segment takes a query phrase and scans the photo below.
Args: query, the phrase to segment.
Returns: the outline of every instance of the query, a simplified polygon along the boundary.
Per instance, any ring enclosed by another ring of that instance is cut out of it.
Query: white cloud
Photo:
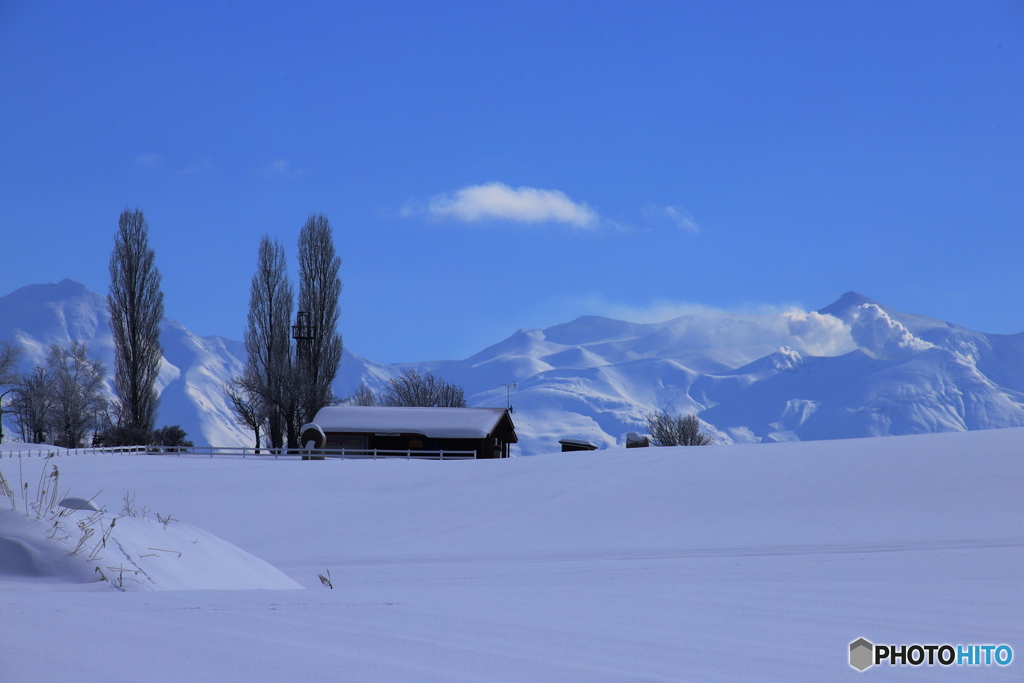
[[[280,158],[264,166],[254,169],[253,172],[264,177],[296,177],[302,175],[306,172],[304,169],[294,167],[290,161]]]
[[[399,208],[397,212],[398,216],[405,218],[423,214],[427,212],[427,208],[421,201],[411,197],[403,206]],[[382,215],[387,215],[390,210],[391,209],[383,208],[381,210]]]
[[[182,170],[181,173],[187,175],[198,173],[208,170],[214,166],[212,159],[204,156],[192,164]]]
[[[672,206],[666,206],[663,210],[666,215],[680,228],[695,233],[701,232],[699,228],[692,216],[678,207]]]
[[[135,156],[133,161],[136,165],[151,171],[158,169],[162,162],[162,158],[161,154],[152,153]]]
[[[600,215],[585,203],[574,202],[564,193],[558,190],[548,190],[526,187],[512,188],[499,182],[466,187],[455,192],[431,197],[426,211],[435,218],[449,218],[465,222],[476,222],[484,220],[505,220],[524,223],[555,222],[582,228],[594,227],[599,221]]]
[[[681,230],[693,233],[700,233],[700,228],[692,216],[686,211],[680,207],[670,205],[662,207],[652,204],[646,204],[641,209],[641,213],[645,219],[661,222],[668,221],[673,225]]]

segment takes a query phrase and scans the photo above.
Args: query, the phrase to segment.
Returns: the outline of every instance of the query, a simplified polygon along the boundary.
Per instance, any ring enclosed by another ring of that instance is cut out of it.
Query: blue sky
[[[241,338],[259,238],[265,233],[281,239],[294,263],[297,232],[311,211],[329,216],[343,261],[342,332],[348,349],[384,362],[464,357],[520,328],[542,327],[591,313],[655,319],[689,303],[726,308],[764,305],[821,308],[852,289],[897,308],[1000,334],[1024,332],[1024,2],[410,3],[139,2],[65,3],[0,1],[0,295],[27,284],[72,278],[105,293],[109,254],[119,212],[129,206],[145,210],[164,283],[167,314],[196,332]]]

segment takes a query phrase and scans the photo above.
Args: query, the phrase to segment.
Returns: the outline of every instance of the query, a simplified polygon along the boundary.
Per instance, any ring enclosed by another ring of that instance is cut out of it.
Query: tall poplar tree
[[[237,386],[251,396],[259,399],[266,406],[270,441],[273,448],[283,448],[285,431],[294,431],[289,427],[294,420],[294,395],[290,330],[293,301],[292,287],[287,277],[284,247],[264,235],[259,247],[257,269],[252,280],[245,343],[248,359],[244,374],[237,381]]]
[[[155,389],[162,353],[159,337],[164,310],[160,274],[155,265],[155,253],[148,243],[148,226],[141,210],[122,211],[109,266],[111,278],[108,299],[110,322],[114,345],[114,388],[119,400],[117,416],[121,434],[130,440],[147,439],[154,428],[159,400]]]
[[[298,339],[296,346],[296,385],[301,392],[296,405],[301,423],[311,422],[321,408],[338,402],[331,386],[337,374],[343,351],[342,339],[336,328],[340,315],[339,300],[342,286],[339,276],[341,260],[336,254],[332,229],[327,218],[320,214],[311,215],[301,230],[298,243],[299,275],[299,289],[298,310],[307,314],[305,320],[306,330],[297,329],[296,333],[309,335],[306,340]]]

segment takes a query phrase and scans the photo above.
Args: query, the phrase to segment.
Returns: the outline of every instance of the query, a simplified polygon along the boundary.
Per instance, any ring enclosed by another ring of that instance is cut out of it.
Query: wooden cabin
[[[316,449],[341,449],[361,451],[383,450],[404,451],[474,451],[477,458],[498,458],[509,457],[511,444],[519,442],[508,409],[497,408],[400,407],[358,406],[326,406],[317,413],[313,423],[303,426],[301,439],[304,446],[311,441]]]

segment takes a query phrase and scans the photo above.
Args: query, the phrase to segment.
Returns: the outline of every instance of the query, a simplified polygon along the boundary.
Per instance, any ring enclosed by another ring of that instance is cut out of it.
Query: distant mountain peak
[[[39,304],[51,302],[85,298],[105,301],[105,297],[90,290],[84,284],[66,278],[56,283],[42,283],[23,286],[6,295],[0,297],[0,302],[16,306]]]
[[[560,344],[575,345],[590,343],[607,340],[629,338],[635,335],[638,324],[595,315],[581,316],[570,322],[548,327],[543,330],[544,338],[548,341]]]
[[[65,278],[56,283],[42,283],[27,285],[16,290],[16,292],[25,291],[51,291],[53,290],[65,293],[92,292],[84,284],[69,278]]]
[[[864,295],[853,291],[848,291],[832,304],[818,310],[817,313],[831,315],[849,324],[853,323],[864,306],[876,306],[890,318],[900,323],[915,335],[919,336],[932,330],[945,330],[960,327],[951,323],[921,315],[902,312]]]
[[[867,296],[854,291],[847,291],[834,302],[827,306],[818,310],[817,312],[824,315],[832,315],[843,320],[847,320],[854,310],[865,304],[872,304],[877,306],[883,310],[887,310],[885,306],[879,302]]]

